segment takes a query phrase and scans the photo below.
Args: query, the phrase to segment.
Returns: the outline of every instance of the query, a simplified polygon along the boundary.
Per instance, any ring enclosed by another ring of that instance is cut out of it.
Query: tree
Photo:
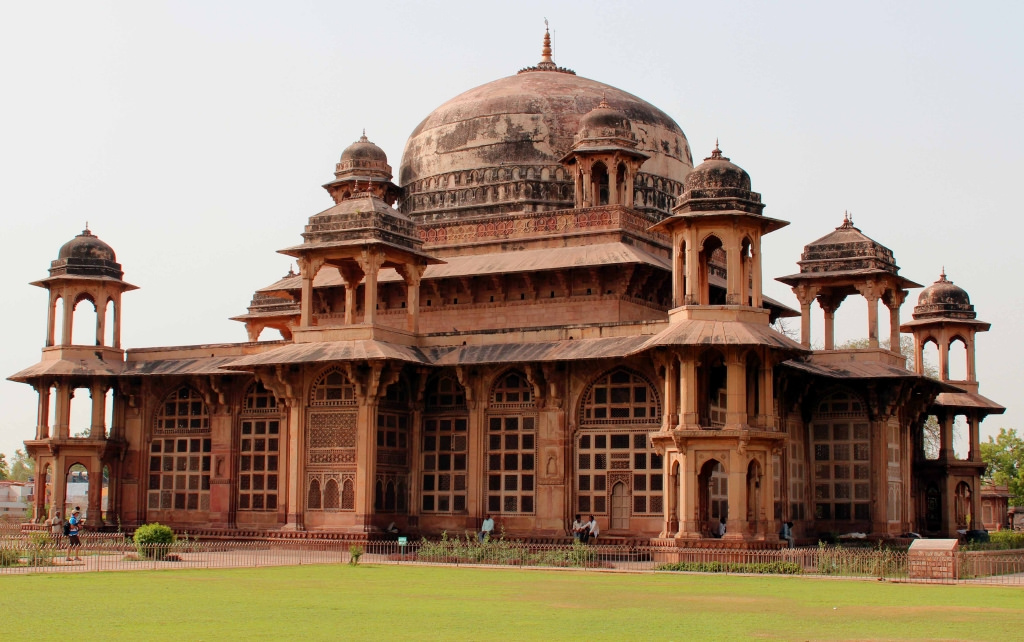
[[[981,456],[987,467],[984,476],[985,481],[1000,485],[1006,485],[1011,496],[1010,501],[1012,505],[1024,505],[1024,438],[1018,435],[1015,429],[1000,428],[999,433],[994,440],[990,435],[987,441],[980,444]]]
[[[9,467],[4,453],[0,453],[0,481],[7,480],[10,475]]]
[[[13,481],[27,481],[35,476],[35,461],[30,457],[21,449],[17,449],[13,460],[10,465],[10,479]]]

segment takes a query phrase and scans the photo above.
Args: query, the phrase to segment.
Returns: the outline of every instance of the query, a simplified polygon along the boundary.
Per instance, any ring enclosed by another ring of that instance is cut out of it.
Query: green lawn
[[[765,638],[772,639],[1012,639],[1024,632],[1024,587],[916,585],[787,577],[748,577],[677,574],[631,574],[395,566],[320,566],[253,569],[154,571],[0,576],[0,630],[6,639],[61,639],[73,630],[75,639],[409,639],[500,640],[504,639],[661,640]]]

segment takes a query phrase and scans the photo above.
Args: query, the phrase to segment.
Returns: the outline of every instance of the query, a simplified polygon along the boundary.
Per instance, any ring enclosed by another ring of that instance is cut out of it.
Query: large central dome
[[[603,101],[628,117],[639,144],[637,149],[651,155],[641,168],[636,184],[637,208],[667,214],[693,164],[688,142],[681,128],[666,113],[637,97],[609,85],[575,75],[572,71],[556,68],[547,56],[547,62],[470,90],[441,105],[422,121],[407,141],[398,175],[404,195],[402,210],[412,215],[467,216],[571,207],[573,199],[572,178],[558,160],[571,149],[582,117]]]

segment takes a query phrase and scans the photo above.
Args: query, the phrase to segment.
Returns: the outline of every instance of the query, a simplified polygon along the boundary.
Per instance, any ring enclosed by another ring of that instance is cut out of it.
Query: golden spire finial
[[[548,25],[548,21],[545,17],[545,34],[543,42],[542,55],[541,63],[553,63],[552,56],[551,42],[550,33]]]

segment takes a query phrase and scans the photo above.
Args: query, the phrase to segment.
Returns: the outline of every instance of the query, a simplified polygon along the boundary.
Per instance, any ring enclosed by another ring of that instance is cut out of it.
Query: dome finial
[[[947,275],[946,275],[944,266],[943,264],[942,269],[942,270],[940,274],[940,281],[944,281],[943,282],[947,281]]]
[[[715,160],[730,161],[729,157],[725,157],[720,149],[719,145],[719,141],[717,137],[716,138],[715,147],[710,156],[704,159],[706,161]]]
[[[367,139],[366,133],[365,126],[362,130],[362,135],[360,139],[359,138],[359,142],[368,142],[368,137]]]
[[[845,228],[849,228],[853,227],[853,222],[852,217],[848,211],[844,209],[844,219],[840,229]]]
[[[543,41],[542,55],[541,64],[548,63],[553,64],[550,34],[548,21],[545,17],[545,33]]]

